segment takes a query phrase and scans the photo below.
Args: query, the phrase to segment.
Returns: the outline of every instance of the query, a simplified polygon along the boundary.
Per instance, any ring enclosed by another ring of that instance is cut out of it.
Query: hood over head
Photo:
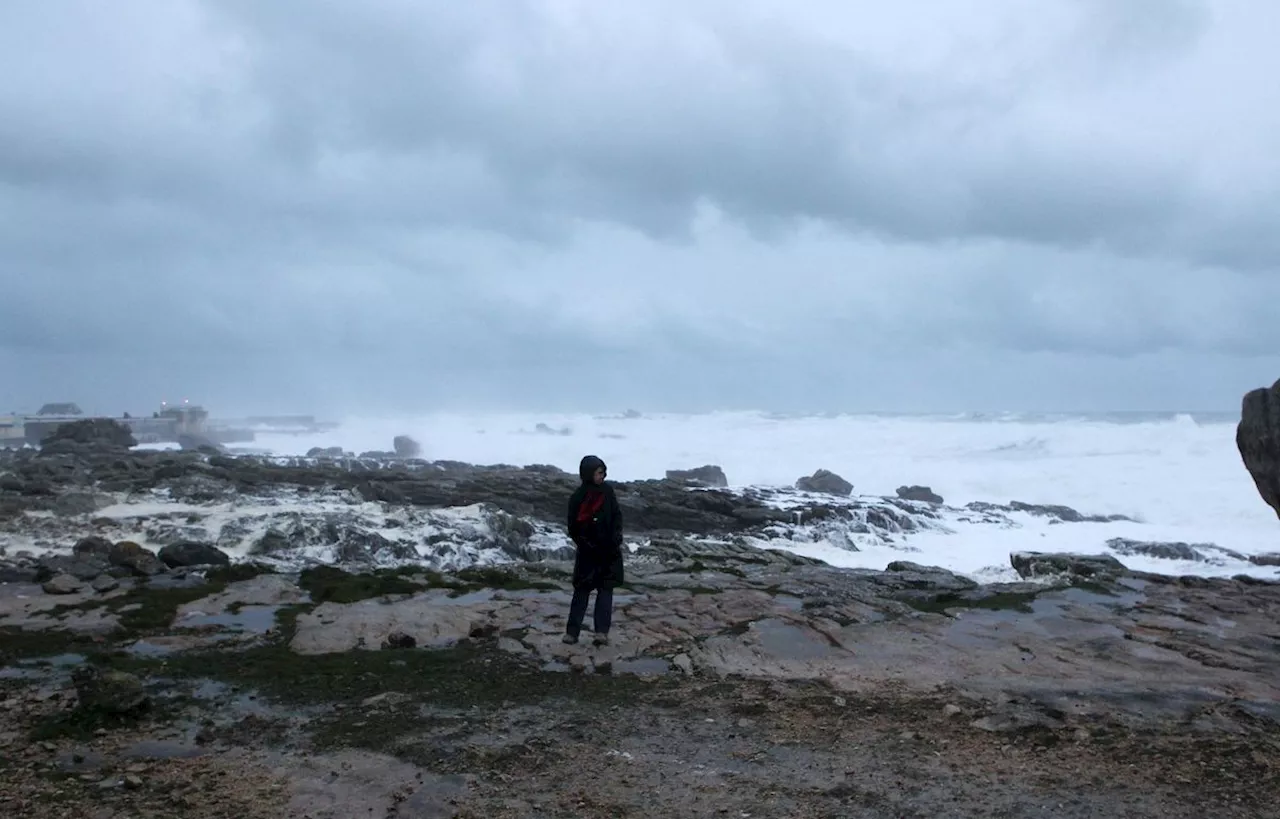
[[[607,467],[604,461],[600,458],[594,455],[587,455],[581,460],[579,468],[579,474],[583,484],[592,485],[594,482],[594,472],[601,467],[605,467],[607,472]]]

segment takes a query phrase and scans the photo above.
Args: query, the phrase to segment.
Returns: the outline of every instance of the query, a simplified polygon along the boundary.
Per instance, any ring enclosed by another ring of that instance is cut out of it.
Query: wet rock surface
[[[157,556],[168,568],[210,565],[229,565],[230,557],[222,550],[209,544],[187,541],[182,541],[169,544],[161,548]]]
[[[120,811],[169,810],[192,816],[527,816],[711,816],[724,809],[760,816],[1038,816],[1049,803],[1055,816],[1260,816],[1277,785],[1280,658],[1270,635],[1280,611],[1280,587],[1269,584],[1132,575],[1110,584],[984,586],[937,568],[898,561],[884,572],[836,571],[780,554],[763,565],[717,561],[673,551],[649,556],[622,590],[610,646],[559,642],[568,601],[567,566],[539,564],[480,574],[385,573],[378,575],[264,575],[189,590],[188,599],[143,633],[125,627],[94,644],[61,621],[44,648],[18,640],[0,675],[0,752],[25,762],[0,771],[4,798],[33,816],[54,816],[81,803]],[[234,623],[252,609],[269,610],[271,626],[246,636]],[[573,786],[584,767],[594,773],[590,793]],[[89,701],[98,721],[78,721]]]
[[[1095,555],[1085,555],[1061,553],[1019,552],[1011,555],[1011,563],[1020,576],[1027,578],[1047,578],[1064,576],[1077,578],[1107,580],[1129,573],[1126,567],[1115,557],[1103,554]]]
[[[722,468],[717,465],[706,465],[694,468],[688,469],[667,470],[666,475],[667,480],[678,482],[690,485],[720,488],[728,487],[728,480]]]
[[[623,484],[618,494],[642,534],[627,542],[628,585],[617,590],[610,644],[593,646],[589,626],[578,645],[562,644],[572,565],[556,531],[570,477],[556,469],[427,464],[338,468],[306,460],[291,464],[197,453],[115,453],[109,458],[25,454],[7,463],[7,491],[38,505],[4,532],[65,543],[62,555],[4,558],[20,580],[0,588],[0,815],[346,817],[355,815],[489,817],[884,816],[1267,816],[1280,789],[1280,585],[1256,580],[1176,578],[1132,572],[1116,557],[1025,552],[1010,556],[1022,582],[984,583],[911,560],[892,561],[882,571],[839,569],[764,543],[855,523],[877,539],[937,524],[934,502],[691,488],[671,480]],[[42,503],[73,486],[142,495],[137,515],[67,516]],[[207,508],[157,501],[171,486],[225,485],[240,510],[216,526]],[[1091,518],[1071,509],[1012,504],[968,510],[996,522],[1015,512],[1070,522]],[[1216,555],[1209,545],[1132,542],[1113,544],[1142,556]],[[301,565],[276,558],[328,543],[330,565]],[[232,538],[253,540],[258,562],[220,560]],[[506,558],[503,566],[473,566],[475,543]],[[41,586],[62,577],[69,588],[55,595]]]

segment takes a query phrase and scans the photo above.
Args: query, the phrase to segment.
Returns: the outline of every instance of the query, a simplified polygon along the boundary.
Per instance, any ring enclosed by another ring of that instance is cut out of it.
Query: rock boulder
[[[73,547],[73,555],[82,558],[94,557],[106,560],[114,548],[114,544],[105,538],[97,535],[90,535],[79,540]]]
[[[111,571],[112,567],[105,553],[101,554],[85,552],[79,552],[74,555],[45,555],[36,560],[36,580],[41,583],[60,575],[69,575],[79,580],[88,581]]]
[[[84,582],[69,574],[64,573],[55,576],[43,584],[43,589],[46,593],[58,595],[73,594],[79,591],[83,588]]]
[[[128,449],[138,444],[128,426],[115,420],[107,418],[94,418],[76,421],[60,425],[42,439],[41,443],[42,449],[54,444],[68,443],[115,449]]]
[[[158,559],[170,568],[210,565],[230,565],[230,557],[224,552],[213,545],[191,541],[181,541],[163,546],[158,553]]]
[[[926,502],[934,504],[940,504],[944,503],[944,499],[939,495],[932,491],[931,487],[916,485],[909,486],[901,486],[896,489],[896,493],[899,498],[904,500]]]
[[[1264,501],[1280,516],[1280,380],[1268,388],[1261,388],[1250,391],[1243,397],[1240,421],[1237,426],[1236,443],[1244,464]]]
[[[140,576],[150,576],[166,572],[166,566],[150,551],[131,541],[122,541],[114,545],[108,556],[108,560],[112,565],[128,569],[132,574]]]
[[[843,496],[849,496],[853,490],[853,485],[839,475],[826,469],[818,469],[812,476],[804,477],[797,480],[795,485],[797,489],[802,491]]]
[[[1113,556],[1104,554],[1090,555],[1081,555],[1062,553],[1018,552],[1010,555],[1011,565],[1022,578],[1029,578],[1063,576],[1086,579],[1113,579],[1129,574],[1129,570]]]
[[[705,465],[700,467],[684,470],[667,470],[666,475],[667,480],[675,481],[699,486],[719,488],[724,488],[728,486],[728,480],[722,468],[717,465]]]

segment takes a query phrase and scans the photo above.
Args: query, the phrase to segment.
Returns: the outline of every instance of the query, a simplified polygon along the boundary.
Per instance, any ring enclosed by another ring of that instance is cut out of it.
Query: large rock
[[[1261,388],[1250,391],[1243,397],[1240,421],[1237,426],[1236,443],[1244,464],[1264,501],[1280,516],[1280,380],[1268,388]]]
[[[802,491],[843,496],[849,496],[853,490],[853,485],[839,475],[826,469],[818,469],[812,476],[802,477],[796,481],[795,487]]]
[[[945,501],[941,496],[932,491],[931,486],[911,485],[909,486],[900,486],[896,489],[896,493],[899,498],[904,500],[913,501],[926,502],[934,504],[941,504]]]
[[[955,591],[966,591],[976,588],[980,585],[975,581],[944,568],[933,566],[925,566],[909,561],[893,561],[887,565],[884,575],[874,577],[875,581],[881,585],[896,586],[912,589],[922,589],[933,593]]]
[[[58,595],[74,594],[82,589],[84,585],[83,581],[69,574],[58,574],[43,584],[42,588],[46,593]]]
[[[139,576],[150,576],[166,572],[166,566],[150,551],[131,541],[123,541],[114,545],[108,556],[108,560],[112,565],[128,569],[132,573]]]
[[[211,454],[222,454],[226,452],[226,448],[208,436],[192,433],[182,433],[177,435],[177,441],[182,450],[205,452]]]
[[[721,467],[717,465],[705,465],[697,468],[682,470],[668,470],[665,475],[668,480],[706,487],[723,488],[728,486],[727,478]]]
[[[58,443],[70,443],[116,449],[128,449],[138,444],[128,426],[115,420],[107,418],[94,418],[71,422],[58,426],[41,440],[42,449]]]
[[[1010,555],[1011,565],[1021,577],[1026,578],[1066,576],[1087,579],[1112,579],[1129,574],[1129,570],[1114,556],[1104,554],[1084,555],[1060,553],[1018,552]]]
[[[107,558],[106,552],[101,554],[85,552],[79,552],[74,555],[45,555],[36,560],[36,580],[41,583],[60,575],[69,575],[79,580],[88,581],[111,571],[112,567]]]
[[[170,568],[210,565],[230,565],[230,556],[213,545],[191,541],[181,541],[176,543],[169,544],[161,548],[158,554],[158,559]]]
[[[105,562],[115,546],[109,539],[96,535],[90,535],[78,541],[73,548],[73,554],[79,558],[99,558]]]
[[[15,583],[34,583],[40,576],[40,571],[35,565],[0,559],[0,584]]]

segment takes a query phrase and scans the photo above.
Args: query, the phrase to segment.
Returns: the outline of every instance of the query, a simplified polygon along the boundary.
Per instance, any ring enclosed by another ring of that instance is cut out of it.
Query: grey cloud
[[[1021,3],[995,3],[978,19],[961,2],[938,2],[937,25],[925,29],[884,5],[819,2],[770,18],[739,2],[616,4],[476,1],[456,4],[176,0],[172,3],[17,5],[0,11],[0,266],[9,280],[0,310],[0,346],[34,365],[12,384],[72,383],[36,369],[94,375],[75,355],[98,355],[122,385],[155,384],[169,366],[190,384],[257,401],[280,370],[296,395],[337,404],[369,389],[399,400],[514,400],[672,394],[773,399],[786,388],[837,403],[892,375],[887,360],[929,362],[953,348],[1004,362],[971,389],[1014,395],[997,374],[1064,353],[1092,362],[1172,355],[1255,368],[1280,342],[1266,305],[1276,304],[1280,167],[1264,148],[1280,129],[1276,91],[1258,76],[1230,72],[1224,53],[1253,55],[1265,26],[1226,2],[1047,0],[1031,15]],[[598,357],[593,387],[569,383],[585,349]],[[926,402],[930,389],[881,384],[884,395]],[[1087,385],[1089,367],[1060,367]]]
[[[164,198],[205,196],[212,206],[268,215],[284,212],[314,222],[349,220],[354,211],[389,222],[425,219],[517,231],[530,212],[577,218],[610,218],[664,235],[682,231],[696,202],[706,197],[743,219],[815,217],[893,237],[926,241],[971,235],[1078,243],[1100,238],[1149,247],[1171,238],[1160,233],[1196,193],[1174,157],[1158,157],[1136,145],[1099,156],[1087,145],[1061,144],[1052,132],[1033,132],[1040,148],[1018,147],[1020,104],[1009,88],[900,73],[817,38],[766,26],[722,4],[709,5],[738,26],[669,4],[661,7],[693,32],[684,41],[653,22],[625,32],[598,13],[578,12],[586,21],[579,31],[537,4],[477,3],[448,8],[388,3],[360,6],[283,2],[210,4],[200,67],[221,55],[227,62],[155,89],[179,121],[157,126],[145,105],[124,105],[123,125],[110,136],[136,138],[124,151],[88,140],[61,170],[15,150],[25,174],[63,175],[72,187],[125,183]],[[1094,9],[1106,31],[1127,31],[1139,17]],[[1144,48],[1143,36],[1124,37],[1125,53]],[[857,18],[832,6],[833,13],[853,25]]]
[[[514,20],[503,22],[488,3],[443,15],[431,8],[322,6],[308,15],[287,3],[234,5],[234,24],[267,55],[249,80],[301,154],[366,148],[396,157],[455,151],[476,157],[509,185],[508,194],[529,206],[566,216],[614,219],[662,235],[681,231],[698,199],[708,198],[742,219],[815,217],[892,237],[929,241],[970,235],[1079,244],[1099,240],[1147,251],[1176,250],[1170,226],[1197,197],[1179,156],[1162,156],[1142,144],[1112,145],[1065,139],[1025,118],[1023,108],[1037,89],[896,72],[847,49],[748,19],[712,29],[705,15],[662,6],[695,33],[683,40],[652,24],[625,33],[580,9],[584,29],[576,30],[528,3]],[[1171,6],[1157,27],[1136,11],[1091,4],[1085,30],[1113,43],[1094,56],[1103,70],[1116,55],[1160,52],[1167,60],[1193,45],[1202,20],[1186,3]],[[855,25],[857,16],[831,8],[836,17]],[[1058,68],[1071,72],[1080,57]]]

